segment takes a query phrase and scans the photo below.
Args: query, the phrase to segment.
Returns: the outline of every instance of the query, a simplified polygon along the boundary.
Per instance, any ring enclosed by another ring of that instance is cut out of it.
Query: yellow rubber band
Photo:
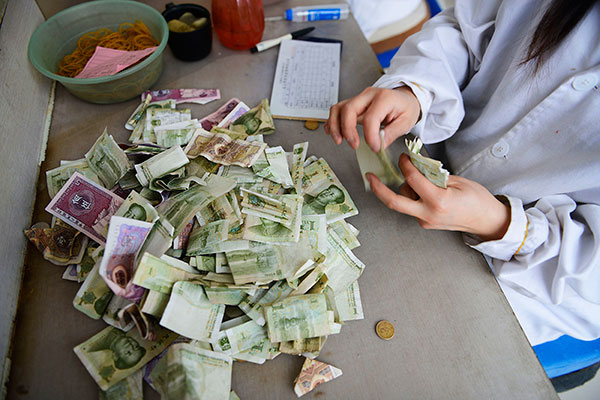
[[[521,244],[514,255],[517,255],[523,246],[527,238],[528,233],[529,221],[527,218],[527,222],[525,236],[522,243]]]

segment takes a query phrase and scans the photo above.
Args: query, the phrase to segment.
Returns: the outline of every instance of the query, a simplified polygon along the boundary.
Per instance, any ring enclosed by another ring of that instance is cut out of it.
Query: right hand
[[[385,139],[384,148],[390,145],[394,140],[410,131],[418,121],[421,111],[419,102],[411,89],[407,85],[394,89],[388,89],[369,87],[355,97],[340,102],[331,107],[329,118],[325,126],[326,133],[331,135],[336,144],[340,145],[345,137],[351,147],[356,150],[359,144],[359,137],[356,127],[357,123],[362,123],[366,142],[374,152],[378,152],[381,146],[379,132],[382,126],[385,126]]]

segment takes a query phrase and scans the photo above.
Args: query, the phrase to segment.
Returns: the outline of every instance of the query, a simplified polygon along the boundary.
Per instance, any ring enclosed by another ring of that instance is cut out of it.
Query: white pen
[[[316,28],[310,26],[309,28],[305,28],[285,35],[277,38],[268,40],[258,43],[255,47],[251,48],[251,52],[254,53],[263,51],[278,45],[284,40],[290,39],[294,39],[304,35],[310,32]]]

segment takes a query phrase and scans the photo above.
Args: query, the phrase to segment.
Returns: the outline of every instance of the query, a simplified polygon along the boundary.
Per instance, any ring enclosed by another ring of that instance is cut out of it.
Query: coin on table
[[[305,123],[305,128],[309,130],[315,130],[318,128],[319,124],[319,122],[314,120],[306,120]]]
[[[385,340],[388,340],[394,337],[395,331],[394,327],[390,322],[385,320],[380,320],[376,325],[376,332],[379,337]]]

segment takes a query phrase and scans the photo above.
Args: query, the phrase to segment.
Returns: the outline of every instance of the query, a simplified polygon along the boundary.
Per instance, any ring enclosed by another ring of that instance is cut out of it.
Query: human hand
[[[371,189],[376,196],[389,208],[398,212],[414,216],[422,227],[426,229],[434,229],[460,231],[477,235],[484,241],[501,239],[507,231],[511,218],[510,208],[495,197],[483,186],[475,182],[459,176],[450,175],[448,181],[446,190],[436,186],[420,173],[410,160],[407,154],[402,154],[399,161],[399,166],[407,181],[401,188],[398,195],[386,186],[373,174],[367,174]]]
[[[385,139],[384,148],[388,146],[399,137],[407,133],[417,122],[421,111],[420,104],[411,89],[407,85],[394,89],[388,89],[369,87],[355,97],[342,101],[331,107],[329,117],[325,127],[326,134],[330,134],[337,145],[341,144],[344,137],[355,151],[359,144],[359,137],[356,127],[357,123],[363,123],[365,142],[377,153],[381,147],[379,133],[382,125],[385,125]]]

